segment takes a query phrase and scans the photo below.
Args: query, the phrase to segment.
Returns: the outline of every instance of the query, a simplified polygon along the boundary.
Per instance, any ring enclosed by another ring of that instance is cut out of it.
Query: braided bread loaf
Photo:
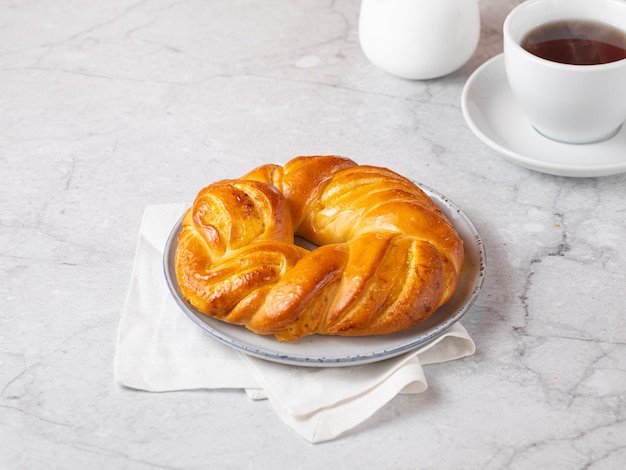
[[[450,222],[431,199],[411,181],[387,169],[369,166],[360,166],[348,159],[334,156],[296,157],[283,166],[265,164],[239,179],[216,182],[200,191],[193,205],[184,215],[175,260],[176,274],[182,296],[204,314],[230,323],[241,324],[258,334],[274,334],[277,339],[290,341],[311,334],[358,336],[390,334],[409,328],[424,320],[454,294],[464,260],[463,243]],[[320,247],[310,251],[294,244],[294,234]]]

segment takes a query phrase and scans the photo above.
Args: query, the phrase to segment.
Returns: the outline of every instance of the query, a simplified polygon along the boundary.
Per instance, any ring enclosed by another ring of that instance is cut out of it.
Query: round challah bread
[[[420,323],[453,295],[464,260],[463,243],[453,226],[433,201],[411,181],[388,169],[357,164],[351,160],[335,156],[296,157],[284,165],[263,165],[239,179],[219,181],[201,190],[183,218],[175,260],[176,277],[183,297],[202,313],[227,322],[244,325],[253,332],[288,341],[311,334],[351,336],[382,335],[401,331]],[[311,252],[293,243],[295,235],[319,246]]]

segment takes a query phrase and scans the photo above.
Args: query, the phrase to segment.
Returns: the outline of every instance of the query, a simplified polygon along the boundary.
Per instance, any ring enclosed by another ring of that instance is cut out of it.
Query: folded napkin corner
[[[189,205],[185,204],[168,204],[147,207],[143,214],[128,295],[120,318],[115,359],[115,380],[122,385],[145,391],[168,391],[192,389],[217,389],[232,388],[243,389],[252,400],[268,399],[279,417],[299,435],[311,443],[325,442],[341,436],[370,417],[398,394],[421,393],[429,388],[421,365],[446,362],[473,354],[476,346],[463,326],[458,322],[436,339],[421,348],[390,359],[360,366],[317,368],[293,366],[275,363],[240,353],[209,336],[184,315],[168,291],[162,268],[163,251],[169,233]]]

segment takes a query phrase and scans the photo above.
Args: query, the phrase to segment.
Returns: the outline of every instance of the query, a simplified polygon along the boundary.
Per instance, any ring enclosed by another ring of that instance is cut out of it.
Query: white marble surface
[[[106,1],[84,0],[5,0],[0,5],[0,469],[77,468],[321,468],[507,468],[614,469],[626,463],[626,247],[626,175],[583,180],[549,176],[516,166],[482,144],[465,125],[459,105],[464,82],[480,64],[501,51],[501,23],[516,1],[482,0],[482,40],[469,63],[451,76],[417,83],[388,76],[367,62],[360,51],[357,32],[358,0],[333,1],[207,0]],[[267,402],[252,402],[240,391],[204,391],[155,394],[126,390],[114,383],[112,368],[119,317],[127,291],[141,213],[147,204],[187,201],[206,183],[272,161],[281,164],[297,154],[343,154],[360,162],[387,166],[446,194],[470,215],[485,239],[490,267],[483,294],[463,322],[479,347],[473,358],[426,368],[430,389],[422,395],[400,396],[344,438],[320,445],[309,445],[279,421]]]

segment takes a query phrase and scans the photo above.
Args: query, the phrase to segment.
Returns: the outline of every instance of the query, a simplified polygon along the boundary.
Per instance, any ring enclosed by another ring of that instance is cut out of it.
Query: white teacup
[[[372,63],[388,73],[407,79],[431,79],[446,75],[461,67],[474,53],[480,37],[480,21],[479,0],[362,0],[359,18],[359,39],[364,54]]]
[[[595,65],[575,65],[543,59],[522,48],[521,43],[530,31],[542,25],[565,20],[582,20],[608,24],[626,33],[626,0],[528,0],[512,10],[505,20],[503,29],[504,41],[504,58],[507,77],[514,97],[536,130],[554,140],[569,143],[589,143],[607,139],[616,134],[626,119],[626,59]]]

